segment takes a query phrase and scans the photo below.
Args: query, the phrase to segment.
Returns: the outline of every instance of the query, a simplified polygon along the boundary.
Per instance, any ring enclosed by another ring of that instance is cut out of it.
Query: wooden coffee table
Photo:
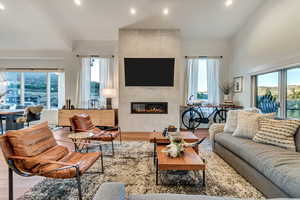
[[[170,142],[168,138],[164,136],[162,132],[152,132],[149,137],[149,139],[150,143],[159,144],[169,144]],[[194,135],[194,133],[187,131],[183,131],[179,133],[182,135],[184,141],[189,143],[198,142],[199,140],[203,140],[207,137],[204,137],[200,138]],[[199,149],[197,144],[194,148],[194,150],[198,153],[199,153]],[[155,149],[155,146],[154,147]]]
[[[205,173],[206,165],[205,160],[198,155],[193,148],[186,148],[184,154],[180,157],[176,158],[172,158],[167,155],[167,154],[162,152],[162,150],[167,146],[165,145],[157,145],[156,148],[156,183],[158,186],[158,181],[159,171],[162,170],[177,170],[192,171],[197,172],[194,174],[199,174],[199,171],[202,171],[202,176],[203,180],[202,185],[205,186]]]

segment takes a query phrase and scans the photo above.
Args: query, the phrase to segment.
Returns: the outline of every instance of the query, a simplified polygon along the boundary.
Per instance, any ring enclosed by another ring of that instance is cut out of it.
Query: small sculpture
[[[175,132],[177,133],[170,133],[169,136],[170,144],[166,146],[166,148],[162,150],[163,153],[167,153],[168,156],[173,158],[180,157],[184,152],[185,148],[189,147],[193,147],[201,143],[204,140],[201,140],[197,142],[193,143],[189,143],[185,142],[180,134],[180,133]]]

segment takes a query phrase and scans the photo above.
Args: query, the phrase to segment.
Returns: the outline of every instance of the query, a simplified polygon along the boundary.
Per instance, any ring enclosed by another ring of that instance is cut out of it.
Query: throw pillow
[[[294,137],[295,134],[300,125],[300,120],[281,120],[267,119],[263,118],[259,120],[260,125],[260,129],[256,135],[254,136],[253,141],[267,144],[271,144],[280,147],[293,151],[296,151],[296,147]]]
[[[236,130],[237,126],[238,116],[238,112],[243,111],[241,110],[230,110],[227,114],[227,120],[224,128],[224,132],[227,132],[232,133]],[[255,108],[252,108],[244,110],[245,111],[256,113],[260,112],[258,111],[260,110]]]
[[[259,119],[265,117],[269,118],[273,118],[275,117],[275,113],[266,114],[254,113],[246,111],[240,111],[239,113],[238,111],[237,127],[232,136],[245,138],[249,139],[253,139],[254,135],[258,132],[259,128]]]

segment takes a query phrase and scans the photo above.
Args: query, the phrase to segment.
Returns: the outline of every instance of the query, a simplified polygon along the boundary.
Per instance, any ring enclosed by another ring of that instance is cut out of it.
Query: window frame
[[[37,71],[31,70],[26,70],[22,71],[14,70],[5,70],[7,71],[3,71],[3,73],[7,73],[14,72],[20,73],[21,77],[20,78],[20,103],[21,105],[25,103],[25,76],[24,76],[26,72],[37,73],[45,73],[46,75],[46,97],[47,99],[45,109],[48,110],[56,110],[60,109],[61,105],[60,106],[60,101],[58,98],[58,104],[57,108],[53,107],[51,107],[51,73],[60,73],[58,81],[58,97],[59,99],[61,95],[66,95],[64,94],[59,95],[59,88],[60,88],[62,83],[65,84],[65,82],[61,82],[60,80],[61,78],[60,77],[64,75],[65,72],[63,71],[53,70],[35,70]]]
[[[287,71],[291,69],[300,68],[300,63],[292,65],[291,65],[280,68],[274,70],[266,71],[262,73],[258,73],[251,75],[251,104],[253,107],[257,107],[257,77],[260,75],[268,74],[269,73],[278,72],[278,83],[279,109],[279,116],[282,118],[287,118],[287,84]]]

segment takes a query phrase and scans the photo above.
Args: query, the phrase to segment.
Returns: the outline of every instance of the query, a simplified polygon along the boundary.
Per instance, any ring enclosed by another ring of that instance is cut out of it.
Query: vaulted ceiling
[[[77,40],[118,40],[118,28],[177,28],[181,30],[183,38],[191,39],[208,38],[224,39],[231,38],[247,21],[253,12],[262,4],[264,0],[233,0],[233,4],[227,8],[225,5],[226,0],[81,0],[81,6],[76,5],[73,0],[0,0],[5,5],[6,9],[0,12],[0,49],[69,49],[72,45],[72,41]],[[129,11],[131,7],[136,9],[136,15],[131,15]],[[163,15],[162,10],[168,7],[169,13],[167,16]]]

